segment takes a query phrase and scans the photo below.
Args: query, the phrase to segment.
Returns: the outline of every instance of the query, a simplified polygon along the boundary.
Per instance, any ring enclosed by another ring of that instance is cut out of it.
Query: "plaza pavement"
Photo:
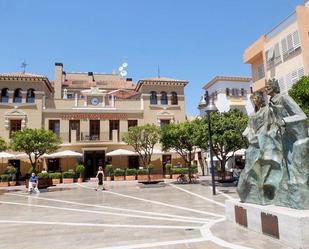
[[[88,183],[59,185],[39,194],[27,194],[24,187],[11,188],[10,192],[0,191],[0,248],[15,249],[77,249],[81,248],[98,249],[127,249],[131,248],[176,249],[212,249],[223,248],[242,249],[253,248],[282,249],[286,248],[275,239],[249,231],[242,227],[226,221],[224,217],[224,201],[229,198],[238,198],[234,187],[219,187],[218,195],[212,197],[212,189],[206,184],[179,185],[167,180],[165,187],[158,187],[142,188],[135,182],[106,182],[106,191],[94,191],[95,183]]]

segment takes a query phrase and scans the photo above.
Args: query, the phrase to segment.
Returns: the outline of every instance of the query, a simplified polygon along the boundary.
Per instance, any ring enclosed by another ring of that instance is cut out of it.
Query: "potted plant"
[[[70,171],[63,172],[62,175],[63,182],[64,184],[73,183],[74,181],[75,176],[75,172],[72,170],[68,170]]]
[[[141,168],[137,170],[137,179],[140,181],[147,181],[148,179],[148,170],[146,169]]]
[[[82,164],[78,164],[76,167],[76,173],[79,174],[78,181],[79,183],[83,182],[83,174],[85,170],[85,166]]]
[[[9,182],[7,181],[9,181],[9,177],[11,177],[7,174],[2,174],[0,177],[0,181],[1,179],[0,183],[0,187],[7,187],[9,186]]]
[[[37,174],[38,180],[38,188],[46,188],[53,185],[52,182],[52,180],[47,172],[42,172]]]
[[[52,180],[52,184],[55,185],[60,184],[61,182],[61,178],[62,174],[59,172],[55,172],[53,173],[49,173],[49,176]]]
[[[129,181],[136,180],[136,176],[137,172],[136,169],[132,168],[134,169],[127,168],[125,174],[126,172],[126,180]]]
[[[10,175],[9,176],[9,186],[16,186],[16,175],[17,171],[15,167],[11,166],[8,166],[6,169],[6,174]]]
[[[105,168],[106,179],[107,181],[111,181],[112,179],[112,178],[114,171],[113,166],[111,164],[107,164]]]
[[[166,171],[165,178],[170,179],[172,178],[172,164],[171,163],[167,163],[165,166]]]
[[[119,181],[124,180],[125,172],[125,170],[118,168],[117,167],[114,171],[114,179],[115,181]]]

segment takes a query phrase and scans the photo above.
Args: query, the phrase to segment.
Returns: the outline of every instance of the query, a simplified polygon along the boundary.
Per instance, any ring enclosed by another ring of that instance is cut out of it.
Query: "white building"
[[[202,101],[198,107],[200,111],[200,115],[203,116],[205,115],[205,109],[211,98],[213,98],[215,104],[220,112],[226,112],[232,109],[238,109],[245,113],[249,115],[254,112],[254,108],[250,99],[251,91],[251,78],[247,77],[217,76],[205,84],[203,88],[206,91],[202,97]]]

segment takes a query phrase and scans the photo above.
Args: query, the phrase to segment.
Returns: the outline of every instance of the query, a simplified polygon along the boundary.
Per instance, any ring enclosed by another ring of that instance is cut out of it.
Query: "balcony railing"
[[[60,137],[61,137],[63,143],[83,143],[102,142],[118,142],[121,140],[116,136],[114,140],[113,138],[113,133],[111,134],[112,136],[110,137],[110,133],[108,132],[95,133],[83,132],[77,133],[71,132],[71,134],[68,132],[64,133],[60,133]],[[122,135],[122,134],[123,133],[119,134]]]

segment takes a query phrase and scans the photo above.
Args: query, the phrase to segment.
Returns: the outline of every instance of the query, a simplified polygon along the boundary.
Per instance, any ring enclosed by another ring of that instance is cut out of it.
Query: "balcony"
[[[87,132],[82,132],[78,133],[77,134],[75,130],[72,130],[70,134],[69,132],[64,133],[60,133],[60,136],[62,140],[62,143],[69,143],[73,144],[78,143],[116,143],[120,142],[118,136],[118,132],[117,130],[113,130],[111,134],[108,132],[93,133]]]

